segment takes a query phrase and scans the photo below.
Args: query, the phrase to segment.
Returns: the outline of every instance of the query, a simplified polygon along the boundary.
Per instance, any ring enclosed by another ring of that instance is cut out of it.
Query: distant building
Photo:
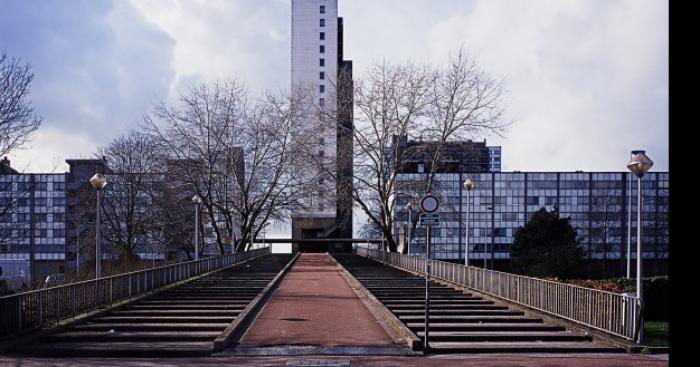
[[[0,278],[4,279],[12,286],[18,286],[31,280],[40,281],[50,274],[65,272],[65,251],[66,191],[65,174],[22,174],[11,168],[9,160],[5,158],[0,165]]]
[[[440,224],[433,227],[433,254],[436,259],[464,260],[465,252],[467,193],[462,184],[469,177],[476,185],[471,193],[472,201],[470,220],[470,260],[481,266],[483,259],[500,261],[509,259],[515,233],[522,226],[542,207],[550,211],[558,209],[560,217],[570,217],[573,226],[577,228],[587,258],[599,261],[611,260],[617,266],[626,255],[627,241],[627,216],[630,193],[628,187],[632,182],[632,257],[636,259],[636,177],[626,172],[507,172],[475,173],[465,172],[441,173],[436,175],[433,193],[441,198]],[[642,208],[644,258],[658,260],[662,263],[668,258],[669,238],[669,172],[649,172],[642,180]],[[413,237],[410,254],[425,256],[425,227],[417,226]],[[403,195],[398,197],[395,209],[396,227],[394,233],[399,233],[400,226],[408,220],[408,214],[405,208],[409,198]],[[399,175],[398,187],[412,187],[415,183],[424,181],[426,174],[408,173]]]
[[[487,146],[486,141],[478,142],[468,141],[449,141],[444,144],[439,165],[435,171],[439,173],[464,172],[501,172],[501,146]],[[401,158],[399,173],[427,173],[431,171],[430,165],[438,143],[430,141],[424,141],[408,140],[407,136],[393,137],[398,140],[398,154]]]
[[[323,172],[305,172],[311,178],[318,178],[318,194],[312,195],[304,200],[305,210],[296,210],[292,215],[292,237],[297,238],[348,238],[352,237],[352,80],[352,63],[343,59],[343,19],[338,17],[337,0],[292,0],[292,33],[291,44],[292,48],[291,81],[293,90],[301,88],[313,90],[311,104],[325,107],[330,103],[336,103],[338,124],[330,128],[317,119],[311,118],[304,127],[308,132],[318,136],[317,150],[319,159],[334,167],[335,177],[325,180]],[[329,248],[323,246],[307,246],[304,250],[324,251]],[[350,246],[337,245],[333,250],[349,250]]]

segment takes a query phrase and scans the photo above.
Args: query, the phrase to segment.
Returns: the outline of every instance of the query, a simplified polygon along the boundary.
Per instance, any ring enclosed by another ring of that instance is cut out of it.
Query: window
[[[324,152],[323,150],[319,150],[318,155],[320,157],[324,157]]]
[[[324,106],[325,104],[325,100],[324,98],[320,98],[319,100],[319,104],[320,106]]]
[[[324,72],[320,72],[319,77],[322,81],[323,80],[325,79],[325,74]]]
[[[45,213],[37,213],[36,216],[36,221],[39,222],[47,222],[48,220],[48,215]]]
[[[320,50],[319,48],[320,53],[325,53],[325,47],[324,45],[320,45]]]
[[[65,213],[54,213],[53,216],[53,222],[64,222],[65,220]]]
[[[325,181],[323,177],[321,177],[320,179],[319,177],[318,183],[319,185],[323,185]]]
[[[61,238],[65,237],[65,230],[63,229],[53,229],[52,232],[52,237],[55,238]]]
[[[320,40],[325,40],[325,32],[320,32]]]
[[[65,190],[65,182],[54,182],[53,185],[53,189],[54,191]]]
[[[325,86],[323,85],[319,85],[319,91],[320,93],[324,93],[325,91]]]
[[[320,65],[321,67],[325,66],[325,60],[326,59],[322,58],[320,60]]]
[[[527,199],[527,204],[530,205],[539,205],[539,197],[537,196],[528,196]]]
[[[420,163],[419,163],[417,167],[418,174],[419,173],[425,173],[424,164]]]
[[[325,14],[325,5],[320,5],[320,14]]]
[[[47,183],[45,182],[35,182],[35,190],[38,191],[47,191]]]
[[[320,145],[324,145],[325,142],[323,137],[320,137],[319,139],[319,143]]]
[[[325,27],[325,19],[321,18],[323,19],[320,19],[320,27]]]

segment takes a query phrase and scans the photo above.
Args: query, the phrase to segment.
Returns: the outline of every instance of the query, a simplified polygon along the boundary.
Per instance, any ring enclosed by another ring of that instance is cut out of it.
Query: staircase
[[[239,314],[282,269],[292,259],[292,255],[280,255],[276,254],[262,257],[158,293],[123,307],[117,308],[61,331],[42,337],[32,344],[22,347],[18,352],[28,355],[79,357],[161,356],[166,357],[206,356],[212,353],[214,340],[236,319]]]
[[[433,281],[430,288],[430,316],[429,345],[431,353],[513,353],[517,352],[538,353],[595,353],[624,352],[623,348],[612,347],[594,342],[590,336],[571,331],[562,326],[545,321],[541,318],[528,315],[524,311],[496,301],[486,299],[478,295],[458,290]],[[417,336],[424,341],[425,313],[425,279],[408,272],[353,254],[334,254],[335,258],[370,292]]]

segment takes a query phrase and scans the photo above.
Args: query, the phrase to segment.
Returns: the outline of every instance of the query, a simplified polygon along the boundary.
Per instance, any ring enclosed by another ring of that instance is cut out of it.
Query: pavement
[[[91,366],[167,367],[172,366],[240,366],[257,367],[290,366],[381,367],[396,366],[419,367],[455,366],[484,367],[553,367],[557,366],[574,367],[584,366],[597,367],[609,366],[622,367],[657,367],[668,366],[668,355],[599,354],[569,355],[532,355],[528,354],[500,355],[472,354],[468,355],[450,355],[423,357],[383,356],[297,356],[275,357],[229,357],[183,358],[172,359],[164,358],[140,358],[136,359],[122,358],[118,359],[108,358],[77,358],[73,359],[51,358],[8,358],[0,356],[0,366],[29,367],[68,366],[84,367]]]
[[[354,347],[397,347],[394,341],[370,312],[345,280],[328,254],[312,253],[303,253],[288,272],[270,299],[239,343],[238,348],[254,348],[276,346]]]

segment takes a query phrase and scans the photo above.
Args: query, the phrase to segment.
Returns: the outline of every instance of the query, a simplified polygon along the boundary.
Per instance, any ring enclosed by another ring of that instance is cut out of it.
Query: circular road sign
[[[439,207],[440,203],[437,197],[431,194],[427,194],[421,199],[420,204],[420,206],[423,211],[427,213],[431,213],[436,211]]]

